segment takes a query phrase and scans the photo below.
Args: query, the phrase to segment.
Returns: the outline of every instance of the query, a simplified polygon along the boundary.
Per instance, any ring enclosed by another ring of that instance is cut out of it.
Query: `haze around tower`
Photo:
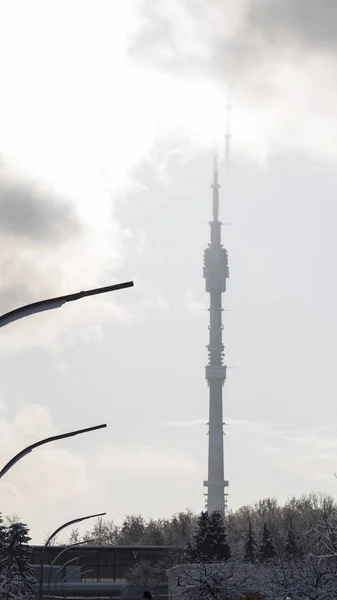
[[[263,160],[269,153],[284,148],[292,149],[305,148],[310,154],[328,159],[335,158],[334,129],[336,114],[334,99],[335,95],[336,43],[334,33],[337,22],[337,9],[333,0],[294,0],[239,0],[235,3],[225,0],[197,1],[181,0],[150,2],[144,0],[139,3],[140,22],[129,51],[134,60],[159,72],[182,79],[207,81],[211,86],[222,90],[222,98],[229,94],[238,114],[233,114],[237,136],[237,146],[253,160]]]

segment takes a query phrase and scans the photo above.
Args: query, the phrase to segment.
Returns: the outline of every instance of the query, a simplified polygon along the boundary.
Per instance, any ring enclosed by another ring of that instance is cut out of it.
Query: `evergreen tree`
[[[257,544],[256,543],[253,531],[252,526],[251,520],[249,518],[249,524],[248,531],[245,537],[244,542],[244,562],[249,563],[254,563],[256,559]]]
[[[287,536],[287,539],[286,544],[284,549],[284,553],[288,561],[289,560],[295,560],[301,557],[302,554],[300,546],[297,544],[296,537],[292,525],[290,525]]]
[[[214,511],[210,516],[207,512],[202,512],[198,518],[197,529],[196,533],[191,544],[188,544],[187,553],[187,559],[191,561],[200,561],[204,563],[216,561],[219,562],[229,559],[231,555],[222,514],[218,511]]]
[[[22,523],[15,522],[10,525],[7,531],[5,542],[5,550],[2,561],[0,576],[0,598],[8,600],[34,600],[36,580],[34,576],[34,571],[29,562],[31,555],[31,549],[28,544],[30,540],[28,533],[28,528]]]
[[[258,557],[260,562],[265,562],[274,560],[276,557],[276,549],[274,544],[270,533],[268,528],[266,524],[264,524],[261,542],[258,549]]]
[[[210,517],[210,523],[211,533],[213,537],[213,555],[215,560],[220,561],[228,560],[231,556],[230,548],[227,539],[226,527],[225,526],[223,514],[219,511],[213,511]]]
[[[199,560],[201,555],[203,556],[207,554],[210,549],[207,546],[207,539],[206,534],[209,530],[209,516],[206,510],[200,513],[200,514],[197,520],[197,527],[196,532],[193,537],[192,541],[188,542],[186,550],[186,561],[194,561]]]

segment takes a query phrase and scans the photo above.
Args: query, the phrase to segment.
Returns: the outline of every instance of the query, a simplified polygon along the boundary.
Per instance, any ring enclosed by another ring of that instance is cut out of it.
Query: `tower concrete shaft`
[[[206,368],[206,378],[209,388],[209,426],[208,449],[208,480],[203,482],[207,489],[207,508],[209,513],[218,510],[225,512],[225,488],[228,484],[224,477],[224,441],[223,418],[223,400],[222,395],[224,383],[226,379],[226,367],[224,363],[224,347],[222,339],[223,326],[222,321],[222,295],[226,290],[226,282],[229,277],[228,260],[227,250],[223,246],[221,240],[221,230],[222,224],[219,220],[219,190],[220,190],[217,153],[215,153],[213,168],[213,213],[210,225],[211,240],[204,254],[204,267],[203,274],[205,279],[206,289],[210,296],[210,306],[209,311],[210,315],[208,352],[209,358]]]

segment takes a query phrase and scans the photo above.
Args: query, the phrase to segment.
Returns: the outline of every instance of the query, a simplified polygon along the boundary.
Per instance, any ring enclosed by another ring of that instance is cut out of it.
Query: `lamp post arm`
[[[95,426],[58,435],[49,437],[34,443],[30,445],[21,451],[16,455],[4,466],[0,472],[0,479],[20,460],[31,452],[36,448],[45,444],[55,441],[71,437],[78,435],[107,427],[106,423],[101,425]]]
[[[115,291],[135,286],[134,285],[133,281],[130,281],[103,287],[82,291],[75,293],[56,297],[28,304],[8,312],[0,316],[0,328],[18,320],[34,314],[62,307],[66,303],[78,300],[87,297]]]
[[[42,551],[42,555],[50,543],[54,537],[55,537],[64,529],[72,525],[89,519],[106,515],[106,512],[102,512],[104,513],[100,513],[82,517],[77,518],[67,522],[62,525],[55,530],[49,537],[46,542]]]

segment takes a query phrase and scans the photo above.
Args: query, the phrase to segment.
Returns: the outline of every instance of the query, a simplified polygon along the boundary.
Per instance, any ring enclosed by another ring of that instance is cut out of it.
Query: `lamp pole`
[[[0,328],[5,326],[13,322],[31,315],[62,307],[64,304],[78,300],[86,297],[98,295],[105,293],[116,291],[134,286],[133,280],[104,287],[92,289],[71,294],[47,299],[29,304],[13,310],[0,316]]]
[[[1,469],[0,474],[0,479],[20,460],[30,453],[36,448],[45,444],[55,441],[75,436],[108,427],[106,423],[99,425],[66,433],[46,438],[32,444],[28,446],[16,455]]]
[[[45,552],[48,546],[53,539],[64,529],[70,526],[88,519],[107,515],[105,512],[103,513],[94,514],[77,518],[67,522],[63,524],[54,531],[48,538],[45,544],[42,549],[40,559],[40,572],[39,585],[38,600],[43,600],[43,560]]]

